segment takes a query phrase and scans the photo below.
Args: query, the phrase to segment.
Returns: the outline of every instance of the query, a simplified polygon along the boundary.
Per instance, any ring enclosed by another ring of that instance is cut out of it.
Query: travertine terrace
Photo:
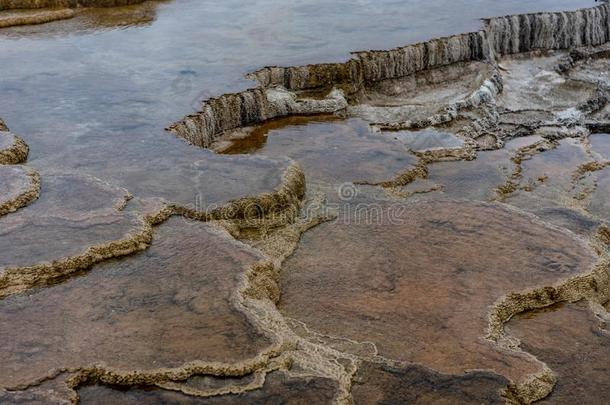
[[[480,30],[383,51],[355,52],[347,62],[287,67],[265,67],[250,74],[257,87],[206,100],[199,110],[168,126],[168,135],[186,140],[185,153],[168,153],[154,163],[158,182],[148,181],[143,169],[130,168],[119,185],[90,175],[30,167],[27,143],[0,121],[0,333],[0,403],[100,404],[375,403],[608,403],[610,395],[605,358],[610,344],[606,323],[610,320],[610,134],[610,5],[605,4],[570,12],[528,14],[485,19]],[[120,5],[103,2],[0,2],[0,9]]]
[[[17,26],[43,24],[55,21],[74,18],[84,8],[95,8],[118,7],[137,4],[145,2],[147,0],[2,0],[0,3],[0,28],[4,28]]]

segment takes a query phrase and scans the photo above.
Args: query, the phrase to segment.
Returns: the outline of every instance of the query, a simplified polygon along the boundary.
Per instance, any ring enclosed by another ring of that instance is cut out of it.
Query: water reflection
[[[498,2],[491,0],[378,1],[368,0],[343,0],[331,2],[319,0],[295,1],[260,0],[251,2],[236,0],[223,1],[178,0],[171,2],[151,2],[140,5],[106,10],[85,10],[74,19],[31,27],[2,30],[0,42],[0,114],[15,132],[22,134],[31,147],[30,164],[39,169],[79,170],[119,182],[131,189],[135,186],[124,180],[126,172],[140,172],[135,178],[154,175],[157,161],[204,159],[210,154],[186,145],[163,131],[165,126],[197,108],[201,99],[229,91],[241,90],[253,84],[242,75],[261,66],[273,64],[283,65],[341,60],[349,57],[349,51],[370,48],[387,48],[437,36],[478,29],[478,17],[528,11],[570,9],[593,5],[593,0],[559,0]]]

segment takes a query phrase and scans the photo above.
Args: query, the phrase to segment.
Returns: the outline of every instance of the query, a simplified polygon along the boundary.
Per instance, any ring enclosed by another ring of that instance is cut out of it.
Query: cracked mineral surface
[[[479,2],[429,1],[288,2],[231,0],[214,4],[192,0],[145,2],[137,0],[0,0],[0,116],[0,222],[0,398],[2,404],[222,404],[533,403],[608,403],[606,368],[610,291],[610,4],[585,0]]]

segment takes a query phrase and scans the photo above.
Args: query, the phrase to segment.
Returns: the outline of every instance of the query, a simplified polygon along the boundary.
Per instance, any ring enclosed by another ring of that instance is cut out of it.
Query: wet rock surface
[[[349,223],[324,224],[304,236],[299,248],[284,266],[280,309],[286,316],[300,320],[319,333],[375,344],[381,357],[422,364],[445,373],[460,373],[475,369],[493,370],[516,382],[540,371],[540,365],[522,354],[505,350],[485,340],[489,314],[495,302],[508,293],[552,285],[573,276],[589,272],[596,258],[584,244],[571,236],[537,223],[531,218],[495,205],[435,202],[373,208],[352,214]],[[547,236],[550,231],[554,236],[552,243]]]
[[[133,1],[133,5],[113,6],[92,6],[72,8],[28,9],[21,9],[0,11],[0,25],[4,25],[0,34],[9,38],[30,38],[54,36],[60,36],[68,34],[85,34],[129,27],[145,26],[149,25],[155,20],[157,7],[163,3],[155,0]],[[69,4],[62,7],[69,7]]]
[[[244,152],[269,156],[287,156],[298,161],[305,172],[306,178],[311,182],[341,183],[352,182],[378,183],[389,180],[414,167],[417,163],[417,158],[407,152],[406,142],[370,133],[367,123],[357,119],[350,119],[346,121],[338,121],[332,119],[328,121],[307,119],[302,124],[290,125],[291,121],[286,122],[279,129],[265,128],[257,129],[263,133],[247,134],[245,139],[235,141],[225,152],[232,153]]]
[[[595,315],[585,301],[573,304],[567,304],[541,311],[537,311],[517,317],[508,324],[507,331],[521,341],[521,347],[549,365],[558,376],[558,382],[554,391],[543,403],[562,404],[573,403],[575,397],[586,403],[605,403],[610,397],[610,385],[606,377],[608,370],[606,359],[610,350],[610,337],[607,327],[607,314]]]
[[[370,121],[386,123],[390,122],[413,121],[424,120],[440,112],[445,108],[467,98],[484,84],[485,80],[492,76],[492,68],[484,63],[459,63],[457,64],[421,72],[404,78],[383,80],[368,88],[359,105],[351,108],[350,112],[355,115],[360,116]]]
[[[258,390],[231,395],[218,396],[211,398],[198,398],[171,391],[134,389],[122,391],[100,386],[84,387],[78,391],[83,404],[101,404],[111,402],[115,404],[162,403],[185,404],[241,404],[245,403],[268,404],[279,404],[333,403],[336,387],[334,382],[328,379],[309,377],[292,377],[288,374],[283,372],[276,372],[267,375],[263,386]]]
[[[2,0],[0,4],[0,30],[12,27],[23,27],[23,29],[18,28],[16,32],[31,34],[40,29],[30,27],[52,22],[69,20],[79,16],[78,21],[66,23],[61,29],[72,31],[81,31],[86,28],[87,19],[93,26],[103,27],[108,21],[92,22],[91,14],[96,14],[100,17],[110,17],[130,14],[143,16],[142,11],[147,8],[151,9],[150,5],[142,7],[135,13],[136,8],[132,7],[131,13],[125,11],[129,10],[129,6],[147,2],[147,0]],[[91,11],[90,8],[114,8],[119,10],[104,12]],[[55,26],[52,30],[57,29]]]
[[[506,379],[492,373],[478,372],[469,373],[463,376],[449,376],[440,374],[420,366],[413,366],[402,368],[366,363],[361,366],[353,388],[354,402],[363,404],[376,403],[409,403],[416,404],[439,403],[473,403],[500,404],[505,402],[498,392],[507,384]]]
[[[20,10],[16,12],[0,12],[0,28],[5,28],[14,26],[31,25],[42,24],[55,21],[72,18],[77,14],[73,9],[63,9],[55,10],[42,10],[26,11]]]
[[[605,2],[589,9],[485,19],[482,29],[383,51],[355,52],[347,62],[260,69],[250,75],[260,86],[211,98],[205,92],[196,96],[197,111],[167,128],[201,150],[153,129],[148,121],[104,98],[99,110],[117,112],[135,128],[106,128],[90,120],[78,128],[62,117],[49,128],[68,135],[59,143],[41,132],[24,136],[34,151],[25,167],[30,147],[0,121],[0,321],[0,340],[0,402],[13,403],[422,403],[528,403],[548,397],[548,402],[601,402],[605,396],[606,304],[610,296],[608,268],[610,167],[608,45],[609,6]],[[5,35],[23,37],[150,24],[158,6],[147,4],[102,10],[78,9],[73,18],[46,26],[9,28]],[[186,92],[198,73],[185,68],[171,87],[174,93]],[[46,10],[26,12],[3,11],[4,17],[44,22]],[[169,121],[167,110],[145,98],[128,101]],[[132,91],[101,74],[99,80],[118,92]],[[81,6],[121,6],[129,2],[80,2]],[[144,75],[134,70],[129,79],[145,87]],[[18,99],[19,91],[6,85],[7,97]],[[44,91],[48,79],[31,77]],[[166,93],[151,92],[155,99],[169,99]]]
[[[97,179],[73,175],[60,175],[44,177],[40,198],[28,206],[12,214],[1,217],[0,244],[2,252],[0,264],[1,295],[5,295],[86,268],[92,264],[108,258],[128,254],[145,248],[151,237],[150,227],[139,215],[122,211],[128,196],[125,190],[106,184]]]
[[[14,164],[23,163],[27,158],[29,149],[27,145],[17,136],[7,131],[3,131],[0,124],[0,164]]]
[[[236,293],[249,266],[261,260],[260,255],[209,225],[176,218],[159,228],[157,238],[149,250],[134,256],[94,267],[89,273],[59,284],[2,300],[0,304],[2,323],[14,325],[2,331],[2,340],[7,343],[1,353],[3,371],[0,383],[3,388],[13,388],[27,385],[53,375],[58,370],[70,370],[92,381],[149,383],[166,379],[172,375],[184,378],[199,371],[223,373],[234,362],[235,373],[247,371],[258,355],[271,347],[273,343],[253,325],[239,308]]]
[[[33,171],[21,166],[0,166],[0,216],[13,212],[35,200],[38,196],[40,191],[40,180],[38,174]]]

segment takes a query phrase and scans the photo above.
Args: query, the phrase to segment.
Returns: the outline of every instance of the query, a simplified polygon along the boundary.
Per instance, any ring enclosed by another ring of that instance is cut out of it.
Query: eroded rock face
[[[247,269],[262,259],[258,253],[231,239],[226,233],[216,230],[212,226],[176,218],[159,228],[156,239],[150,249],[135,256],[97,266],[86,276],[74,278],[60,284],[4,299],[0,303],[0,323],[13,327],[1,329],[2,339],[7,343],[0,352],[1,363],[0,384],[2,388],[20,387],[43,378],[59,369],[81,370],[86,381],[102,381],[118,383],[151,383],[171,376],[185,378],[198,372],[245,374],[259,356],[273,346],[272,341],[258,330],[239,309],[236,295]]]
[[[325,99],[299,98],[294,94],[281,88],[265,89],[257,88],[234,94],[226,94],[219,97],[210,99],[203,104],[203,110],[196,114],[188,116],[183,120],[170,126],[169,129],[197,146],[208,147],[225,132],[252,125],[259,124],[271,119],[285,117],[291,115],[311,115],[337,112],[347,107],[347,101],[342,90],[332,90]]]
[[[610,352],[610,335],[606,326],[607,318],[603,320],[593,314],[586,302],[568,304],[541,311],[537,311],[517,317],[507,325],[507,332],[521,340],[521,347],[549,365],[557,375],[557,384],[552,394],[543,402],[551,404],[570,404],[577,398],[584,403],[606,403],[610,398],[610,384],[607,377],[609,369],[607,359]]]
[[[544,226],[529,217],[495,205],[446,202],[435,202],[390,206],[370,204],[349,216],[350,222],[325,224],[305,235],[297,252],[286,262],[283,273],[281,310],[286,316],[300,320],[319,333],[375,344],[380,356],[401,361],[416,362],[441,372],[458,374],[475,369],[493,370],[515,382],[541,371],[541,365],[525,355],[505,350],[485,339],[489,323],[488,316],[495,302],[505,294],[554,284],[573,276],[588,272],[596,258],[582,242],[561,231]]]
[[[23,163],[27,158],[29,150],[28,146],[18,137],[10,132],[1,130],[1,123],[0,126],[0,164],[16,164]]]
[[[482,86],[485,81],[492,76],[492,68],[484,63],[460,63],[439,68],[420,72],[416,74],[400,78],[384,80],[376,83],[367,88],[359,104],[350,108],[350,113],[372,122],[383,122],[381,123],[424,120],[429,117],[439,113],[445,108],[466,99],[473,93]]]
[[[520,53],[536,50],[567,49],[572,47],[593,46],[600,45],[606,42],[609,38],[607,29],[609,16],[607,3],[599,6],[583,9],[572,12],[545,13],[529,14],[492,18],[488,22],[491,43],[496,52],[501,55]]]

